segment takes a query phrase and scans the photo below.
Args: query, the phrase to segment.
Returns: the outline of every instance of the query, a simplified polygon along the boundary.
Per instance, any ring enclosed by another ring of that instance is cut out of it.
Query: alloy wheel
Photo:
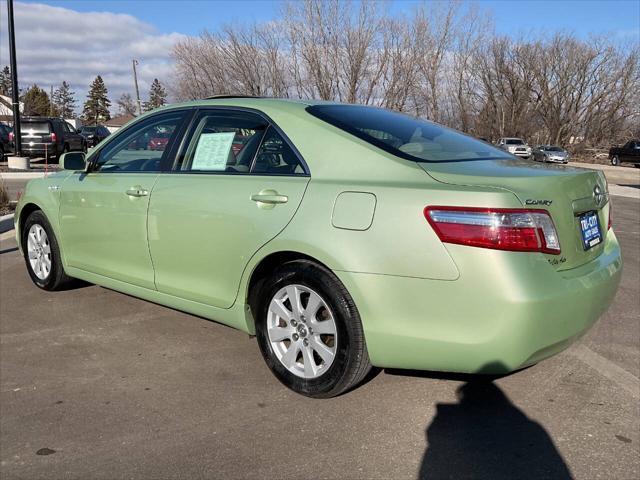
[[[43,280],[47,279],[51,272],[52,265],[51,248],[47,234],[43,227],[39,224],[33,224],[29,230],[27,241],[27,250],[29,262],[32,270],[39,280]]]
[[[280,362],[288,371],[297,376],[306,379],[312,379],[320,377],[331,367],[336,356],[338,343],[336,323],[333,314],[324,300],[318,293],[305,286],[293,283],[282,288],[274,295],[269,304],[267,319],[267,330],[269,342],[273,351]]]

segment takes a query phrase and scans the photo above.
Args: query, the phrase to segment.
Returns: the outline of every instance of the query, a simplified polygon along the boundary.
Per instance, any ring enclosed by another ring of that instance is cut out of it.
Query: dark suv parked
[[[13,148],[12,144],[10,140],[10,134],[12,131],[11,127],[0,123],[0,160],[4,159],[4,156],[12,152]]]
[[[58,159],[61,154],[68,151],[87,151],[87,146],[86,139],[81,135],[68,123],[64,120],[59,118],[39,117],[24,117],[21,121],[21,126],[22,154],[29,157],[45,157]]]
[[[87,142],[88,147],[93,147],[95,146],[110,135],[110,131],[105,127],[101,125],[88,125],[84,126],[79,129],[79,133],[85,137]]]

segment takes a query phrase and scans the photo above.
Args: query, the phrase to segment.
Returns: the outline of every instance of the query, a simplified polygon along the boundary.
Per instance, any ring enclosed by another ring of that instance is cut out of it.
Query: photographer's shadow
[[[571,474],[549,435],[542,426],[530,419],[513,404],[509,400],[499,387],[489,380],[474,379],[461,386],[458,391],[459,402],[455,404],[438,404],[435,418],[426,430],[427,446],[419,473],[419,480],[460,479],[489,479],[493,480],[536,479],[552,479],[557,480],[572,479]]]

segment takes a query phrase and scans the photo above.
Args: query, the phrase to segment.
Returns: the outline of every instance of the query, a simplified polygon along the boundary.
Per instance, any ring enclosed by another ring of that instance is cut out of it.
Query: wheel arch
[[[260,283],[267,278],[274,268],[284,263],[299,260],[304,260],[311,261],[331,271],[333,270],[323,262],[312,256],[298,251],[290,250],[282,250],[269,253],[257,262],[250,274],[246,286],[244,298],[244,302],[247,307],[246,318],[248,333],[255,334],[255,321],[254,314],[257,310],[259,298]]]
[[[24,205],[20,211],[18,219],[18,229],[19,241],[21,242],[23,232],[25,223],[30,214],[38,210],[45,212],[40,206],[32,202],[29,202]]]

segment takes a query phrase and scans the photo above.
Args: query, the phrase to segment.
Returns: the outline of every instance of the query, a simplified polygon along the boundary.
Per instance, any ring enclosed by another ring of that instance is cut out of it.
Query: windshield
[[[90,127],[84,126],[86,127],[82,127],[82,132],[85,133],[94,133],[97,129],[97,127]]]
[[[49,122],[21,122],[21,131],[27,131],[35,133],[49,133],[50,131]]]
[[[563,150],[559,147],[552,146],[544,148],[546,149],[544,150],[548,151],[557,152],[562,152]]]
[[[524,145],[524,141],[520,139],[506,139],[505,143],[509,145]]]
[[[511,155],[484,142],[436,124],[399,113],[379,108],[354,105],[317,105],[306,108],[309,113],[373,145],[397,156],[419,162],[463,161],[501,158],[512,159]]]

